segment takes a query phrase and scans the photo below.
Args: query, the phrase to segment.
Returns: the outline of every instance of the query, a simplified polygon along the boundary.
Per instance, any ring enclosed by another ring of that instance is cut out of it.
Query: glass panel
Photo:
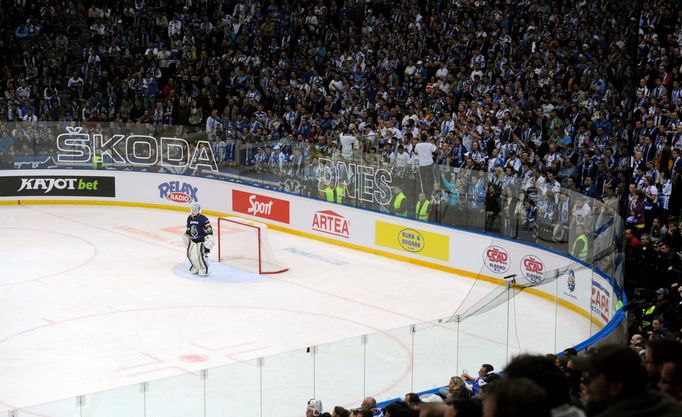
[[[82,413],[82,417],[118,417],[122,416],[133,417],[145,417],[145,406],[144,385],[139,384],[129,386],[86,395],[83,402]]]
[[[315,396],[313,380],[314,372],[313,348],[294,351],[265,358],[262,367],[262,380],[263,416],[275,417],[282,416],[301,415],[305,413],[307,401]]]
[[[317,398],[322,400],[325,411],[329,411],[331,406],[337,405],[349,408],[358,406],[358,399],[363,398],[364,365],[365,344],[363,342],[364,337],[358,337],[322,345],[317,347],[315,359],[315,394]]]
[[[506,330],[508,323],[507,303],[499,303],[490,301],[491,309],[466,318],[460,322],[457,329],[458,339],[458,368],[461,373],[467,373],[473,378],[477,377],[479,369],[483,363],[491,364],[497,370],[502,369],[506,362],[507,354],[507,340],[508,334]],[[506,288],[501,287],[493,291],[496,295],[495,299],[500,297],[506,301]]]
[[[145,417],[165,417],[193,415],[194,416],[203,416],[205,411],[204,397],[204,382],[201,377],[200,372],[187,374],[149,382],[147,386],[147,391],[145,396],[146,412]]]
[[[430,322],[415,326],[414,347],[413,392],[419,392],[439,386],[447,385],[450,377],[459,375],[457,367],[457,324],[453,322],[448,323],[444,320],[439,322]]]
[[[34,417],[39,416],[62,417],[70,417],[79,416],[80,412],[82,397],[75,397],[40,405],[23,408],[19,410],[16,415],[18,417]]]
[[[603,203],[573,191],[541,190],[500,173],[454,168],[442,164],[420,168],[414,159],[401,164],[391,162],[385,149],[376,149],[373,138],[359,137],[350,156],[331,145],[339,136],[309,135],[323,143],[318,146],[300,138],[267,136],[261,131],[248,132],[238,121],[225,121],[208,135],[203,125],[170,127],[150,124],[75,124],[39,123],[34,126],[23,123],[6,123],[1,127],[0,168],[49,168],[112,169],[165,172],[225,179],[319,199],[327,199],[326,185],[319,180],[329,175],[335,188],[342,187],[340,203],[386,213],[394,211],[390,199],[378,200],[380,178],[388,188],[398,185],[407,197],[406,215],[414,219],[420,192],[431,200],[432,214],[428,221],[496,235],[537,245],[582,259],[561,272],[550,293],[557,293],[565,302],[543,306],[542,319],[554,315],[540,343],[517,324],[540,316],[523,302],[532,295],[521,293],[507,306],[505,293],[485,291],[461,312],[462,323],[417,325],[413,335],[408,328],[369,336],[364,341],[355,339],[318,347],[317,352],[297,352],[265,360],[263,369],[250,362],[209,372],[212,392],[206,397],[217,406],[206,410],[233,409],[242,397],[231,393],[238,392],[248,397],[250,406],[260,402],[260,373],[268,391],[285,403],[287,412],[299,414],[305,401],[316,394],[330,407],[333,403],[355,405],[362,395],[374,395],[383,399],[447,382],[448,377],[467,369],[472,376],[484,361],[501,368],[508,355],[524,349],[547,351],[560,350],[598,332],[616,311],[618,292],[612,295],[609,281],[584,267],[590,264],[609,275],[622,287],[623,273],[623,222],[612,199],[605,198]],[[159,414],[172,410],[188,411],[165,398],[182,398],[191,415],[203,412],[202,381],[196,374],[150,383],[147,398],[148,411]],[[133,396],[139,387],[135,386],[87,396],[82,408],[85,414],[98,414],[119,396]],[[86,158],[79,158],[78,152],[55,154],[57,140],[84,140],[89,146]],[[214,156],[218,173],[200,165],[196,170],[187,166],[203,150]],[[149,135],[158,146],[142,146],[133,153],[124,140],[131,135]],[[57,410],[41,414],[59,415],[63,407],[72,415],[75,399],[39,406]],[[183,146],[163,148],[163,138],[179,138]],[[585,314],[578,317],[566,304],[578,300]],[[279,386],[284,380],[296,395],[285,396]],[[152,166],[135,163],[157,155],[161,158]],[[569,269],[575,275],[575,290],[567,290]],[[101,164],[93,164],[92,155],[103,155]],[[10,138],[16,152],[11,155],[6,146]],[[438,367],[437,357],[454,364]],[[496,185],[499,196],[491,195],[490,183]],[[329,374],[348,382],[339,385]],[[238,412],[255,413],[256,406]],[[164,158],[180,165],[162,164]],[[579,225],[585,233],[583,245]],[[264,410],[278,415],[280,410]]]
[[[258,360],[250,360],[208,370],[206,380],[206,417],[259,417],[261,413],[261,398],[260,369],[258,365]]]
[[[401,396],[412,391],[411,379],[413,367],[412,358],[412,336],[411,326],[384,332],[368,335],[366,349],[365,396],[372,396],[379,402]]]

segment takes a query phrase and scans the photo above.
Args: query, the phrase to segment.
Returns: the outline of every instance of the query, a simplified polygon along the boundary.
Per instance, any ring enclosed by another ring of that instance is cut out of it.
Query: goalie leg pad
[[[206,260],[204,243],[202,242],[203,243],[199,243],[199,251],[201,255],[199,257],[200,267],[198,273],[201,276],[207,276],[208,274],[208,265]]]
[[[202,242],[191,242],[188,248],[188,258],[192,266],[190,270],[193,273],[197,273],[202,276],[206,276],[208,273],[208,266],[204,258],[204,248]]]

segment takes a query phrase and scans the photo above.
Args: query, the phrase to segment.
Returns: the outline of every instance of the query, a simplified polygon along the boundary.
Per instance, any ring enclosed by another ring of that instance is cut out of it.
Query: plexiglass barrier
[[[513,240],[566,255],[566,265],[544,273],[544,278],[536,282],[521,279],[496,282],[482,275],[472,280],[469,294],[446,318],[265,357],[169,378],[6,412],[8,416],[114,416],[293,416],[303,414],[308,398],[320,398],[326,406],[357,407],[363,397],[371,395],[381,401],[447,384],[450,377],[465,372],[475,374],[481,363],[490,363],[500,370],[509,359],[520,352],[556,353],[570,346],[586,347],[609,336],[599,333],[617,314],[621,305],[623,278],[623,221],[618,214],[617,199],[608,192],[602,202],[561,186],[558,178],[525,168],[516,176],[503,166],[482,170],[453,167],[451,158],[442,158],[432,165],[419,166],[418,160],[384,152],[381,142],[373,138],[357,138],[351,149],[339,149],[332,138],[299,141],[289,137],[263,137],[222,128],[213,135],[194,128],[130,124],[35,124],[0,124],[0,165],[3,169],[64,168],[166,172],[227,180],[427,222],[490,235],[491,243]],[[541,304],[525,302],[530,297],[542,300]],[[423,210],[425,200],[431,208]]]

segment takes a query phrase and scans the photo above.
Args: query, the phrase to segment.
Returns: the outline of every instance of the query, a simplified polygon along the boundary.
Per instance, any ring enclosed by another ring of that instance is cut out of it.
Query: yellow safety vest
[[[416,205],[415,218],[419,220],[427,221],[428,219],[428,208],[430,203],[429,200],[425,200],[422,204],[422,202],[418,201]],[[421,208],[420,206],[421,203]]]
[[[403,211],[404,212],[399,212],[402,201],[406,199],[406,197],[403,192],[400,192],[399,194],[395,196],[394,202],[393,204],[394,210],[396,215],[406,217],[407,215],[407,210]]]
[[[581,234],[581,235],[577,237],[573,244],[571,252],[572,255],[583,261],[586,261],[588,257],[588,240],[586,235],[585,234]],[[579,254],[575,254],[577,242],[580,240],[584,242],[583,246]]]
[[[344,187],[340,185],[333,189],[329,186],[325,188],[325,190],[326,198],[328,202],[337,203],[342,203],[342,201],[344,194]],[[336,200],[334,197],[334,191],[336,191]]]
[[[651,306],[646,309],[642,309],[642,327],[646,327],[651,325],[653,320],[653,315],[655,311],[656,306]]]

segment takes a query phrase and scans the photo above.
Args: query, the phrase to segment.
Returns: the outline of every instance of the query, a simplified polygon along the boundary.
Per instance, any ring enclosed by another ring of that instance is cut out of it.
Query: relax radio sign
[[[198,188],[189,183],[178,181],[168,181],[170,182],[161,183],[158,187],[160,198],[178,203],[186,204],[199,202],[198,195]]]

